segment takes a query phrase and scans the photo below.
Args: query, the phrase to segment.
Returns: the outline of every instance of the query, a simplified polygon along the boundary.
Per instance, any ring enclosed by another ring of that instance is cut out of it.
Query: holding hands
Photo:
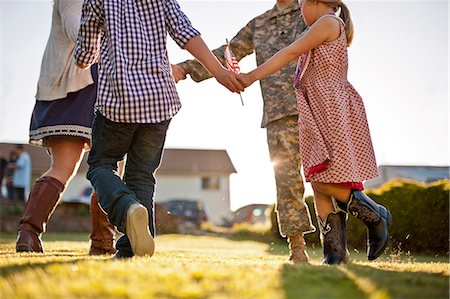
[[[252,72],[248,73],[241,73],[237,75],[237,78],[239,81],[243,86],[245,88],[249,86],[256,81],[256,79],[252,74]]]
[[[224,86],[232,92],[240,93],[244,91],[244,87],[242,83],[238,80],[238,76],[237,74],[222,67],[218,69],[218,70],[215,76],[218,82]],[[183,68],[177,65],[171,64],[172,74],[177,84],[180,80],[186,79],[186,73]]]
[[[232,92],[234,92],[238,93],[243,92],[245,87],[238,79],[239,75],[235,73],[224,68],[222,68],[218,73],[214,75],[217,81],[228,89]]]
[[[178,81],[186,79],[186,74],[183,68],[177,65],[171,64],[171,67],[172,73],[176,83],[178,83]]]

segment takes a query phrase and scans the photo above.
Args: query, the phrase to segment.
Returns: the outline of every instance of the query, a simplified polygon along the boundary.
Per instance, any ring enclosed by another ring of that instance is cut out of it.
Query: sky
[[[444,1],[346,1],[351,13],[355,28],[355,36],[349,51],[349,80],[364,99],[378,165],[424,165],[449,166],[449,3]],[[276,198],[275,181],[267,147],[265,129],[260,128],[263,107],[259,84],[254,84],[242,94],[245,105],[241,105],[239,95],[230,93],[213,79],[198,84],[188,78],[177,85],[183,107],[171,122],[166,143],[166,148],[226,149],[238,173],[231,175],[231,206],[232,210],[250,203],[273,203]],[[34,103],[34,98],[41,60],[49,33],[52,9],[50,0],[0,0],[0,142],[27,142],[29,122]],[[230,39],[251,19],[273,7],[276,1],[196,1],[180,0],[180,4],[209,47],[213,49],[223,44],[226,38]],[[178,48],[171,39],[168,44],[169,57],[172,64],[193,58],[188,52]],[[243,73],[252,70],[256,65],[254,55],[250,55],[239,63]],[[311,194],[309,183],[306,194]]]

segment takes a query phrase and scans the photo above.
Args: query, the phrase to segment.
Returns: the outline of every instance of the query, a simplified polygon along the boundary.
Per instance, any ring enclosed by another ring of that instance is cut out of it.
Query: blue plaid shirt
[[[96,110],[112,121],[126,123],[158,123],[173,117],[181,107],[171,70],[166,47],[168,33],[182,49],[191,38],[200,34],[197,30],[193,28],[188,18],[181,10],[176,0],[84,0],[80,28],[76,48],[74,54],[76,61],[80,64],[89,65],[95,62],[99,54],[99,86]]]

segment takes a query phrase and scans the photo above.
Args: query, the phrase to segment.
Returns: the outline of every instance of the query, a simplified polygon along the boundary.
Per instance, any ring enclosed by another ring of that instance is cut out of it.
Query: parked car
[[[90,205],[90,200],[91,194],[93,191],[93,187],[91,186],[85,186],[87,187],[83,188],[79,195],[74,197],[67,198],[63,198],[62,202],[80,203],[87,204],[85,205]]]
[[[176,200],[170,200],[164,203],[168,213],[174,217],[177,227],[177,232],[182,233],[194,232],[200,230],[202,223],[208,220],[203,204],[194,200],[190,200],[178,199]]]
[[[252,204],[240,208],[233,213],[234,215],[231,221],[233,225],[234,224],[239,223],[262,224],[266,224],[269,219],[270,212],[269,209],[270,206],[266,204]]]
[[[155,203],[154,215],[155,221],[156,231],[158,234],[171,233],[185,233],[198,231],[201,227],[201,223],[207,221],[207,217],[202,204],[196,201],[190,200],[172,200],[164,203],[159,202]],[[92,186],[84,187],[78,196],[68,198],[64,198],[63,203],[81,203],[90,206],[90,197],[93,190]]]
[[[154,211],[155,221],[156,230],[157,234],[172,233],[177,233],[178,231],[178,220],[176,216],[171,214],[167,209],[166,204],[164,203],[155,203],[155,207]]]

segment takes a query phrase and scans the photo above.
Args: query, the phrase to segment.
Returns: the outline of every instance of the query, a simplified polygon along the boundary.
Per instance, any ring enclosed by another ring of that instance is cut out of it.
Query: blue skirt
[[[34,145],[43,146],[47,146],[48,137],[66,137],[81,138],[86,140],[88,145],[90,143],[92,123],[94,116],[94,107],[97,95],[98,75],[97,63],[90,68],[94,83],[78,91],[74,92],[68,93],[66,98],[50,101],[36,101],[31,119],[29,137],[29,143]]]

